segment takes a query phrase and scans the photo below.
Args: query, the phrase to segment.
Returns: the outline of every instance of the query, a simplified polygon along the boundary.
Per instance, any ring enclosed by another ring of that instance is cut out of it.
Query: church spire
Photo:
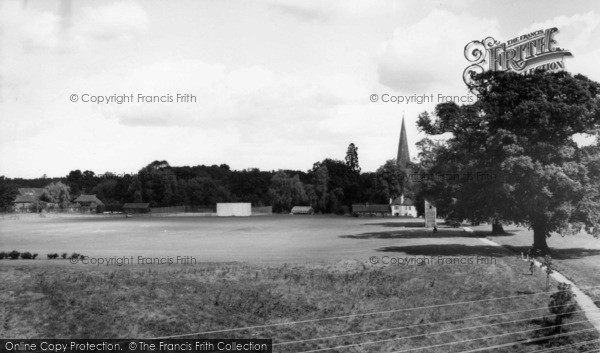
[[[405,126],[404,117],[403,115],[400,136],[398,149],[397,160],[396,158],[397,165],[401,166],[405,170],[410,159],[408,145],[407,136]]]

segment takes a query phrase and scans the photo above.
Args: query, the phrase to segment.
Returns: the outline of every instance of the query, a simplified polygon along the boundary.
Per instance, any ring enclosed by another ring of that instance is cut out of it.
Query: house
[[[29,212],[32,205],[38,205],[39,201],[36,197],[28,195],[17,195],[14,202],[14,207],[16,212]]]
[[[126,213],[148,213],[150,212],[149,203],[125,203],[123,206],[123,211]]]
[[[356,217],[363,215],[380,215],[384,216],[390,213],[390,205],[382,204],[375,204],[371,205],[367,204],[353,204],[352,207],[352,215]]]
[[[33,196],[37,198],[38,199],[42,196],[44,192],[44,188],[18,188],[19,195],[28,196]]]
[[[80,212],[87,212],[94,213],[99,211],[98,208],[103,208],[105,204],[94,195],[90,195],[82,194],[73,201],[80,205]]]
[[[406,198],[402,195],[390,201],[392,215],[394,216],[417,217],[417,211],[413,201],[408,198]]]
[[[18,188],[18,194],[15,199],[14,203],[14,207],[16,212],[30,212],[33,205],[37,208],[40,208],[39,199],[44,193],[44,188]]]
[[[294,206],[291,210],[290,214],[295,214],[293,215],[300,214],[307,214],[312,215],[314,214],[314,210],[312,207],[308,206]]]
[[[104,203],[95,196],[97,195],[88,195],[82,194],[74,200],[74,202],[78,203],[82,206],[86,207],[90,207],[96,205],[104,206]]]

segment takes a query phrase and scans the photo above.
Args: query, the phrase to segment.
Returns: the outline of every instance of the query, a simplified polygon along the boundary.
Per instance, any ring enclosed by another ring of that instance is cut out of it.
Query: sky
[[[465,44],[491,36],[502,42],[538,29],[558,27],[557,46],[570,50],[574,57],[566,59],[566,69],[600,82],[600,47],[594,44],[600,36],[600,1],[493,1],[467,0],[445,1],[268,0],[260,1],[140,1],[0,0],[0,175],[13,178],[61,177],[76,169],[115,174],[133,173],[155,160],[166,160],[173,166],[227,164],[233,169],[259,168],[263,170],[291,169],[307,170],[324,158],[343,159],[349,143],[356,144],[362,171],[372,171],[396,156],[402,117],[406,122],[411,158],[417,157],[416,142],[425,137],[415,126],[419,114],[433,109],[446,96],[469,97],[461,75],[469,64],[463,54]],[[383,95],[405,97],[402,103],[386,102]],[[177,101],[177,95],[194,95],[195,101]],[[425,102],[416,98],[434,95]],[[96,102],[106,96],[113,101]],[[370,101],[373,94],[378,96],[377,102]],[[124,96],[131,100],[117,104]]]

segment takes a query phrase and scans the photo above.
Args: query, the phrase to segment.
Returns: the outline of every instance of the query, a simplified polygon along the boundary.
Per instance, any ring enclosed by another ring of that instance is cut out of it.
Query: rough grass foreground
[[[269,324],[274,326],[191,336],[187,338],[273,338],[276,352],[298,352],[335,347],[331,352],[392,352],[433,345],[427,352],[455,352],[516,342],[494,351],[527,352],[562,345],[561,352],[581,352],[594,348],[599,344],[581,344],[600,337],[594,330],[573,334],[568,333],[593,328],[580,312],[566,322],[561,339],[545,339],[542,316],[549,316],[550,293],[544,293],[545,279],[541,273],[528,275],[526,263],[513,258],[502,258],[495,265],[417,266],[376,266],[350,261],[316,265],[290,265],[262,266],[236,263],[222,264],[207,263],[190,266],[150,266],[110,267],[74,266],[45,260],[4,262],[0,268],[0,313],[2,337],[10,338],[148,338]],[[325,320],[279,325],[288,322],[326,318]],[[487,301],[483,299],[516,296],[509,299]],[[363,314],[390,310],[400,311],[367,315]],[[467,304],[442,305],[442,304],[475,301]],[[428,306],[436,307],[411,310],[406,309]],[[356,316],[333,319],[328,318],[348,315]]]

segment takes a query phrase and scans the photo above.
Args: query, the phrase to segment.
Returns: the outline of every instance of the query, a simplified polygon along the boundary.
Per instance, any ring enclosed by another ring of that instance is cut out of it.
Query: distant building
[[[217,216],[251,216],[252,213],[251,208],[251,203],[217,203]]]
[[[17,195],[14,202],[14,208],[16,212],[29,212],[31,208],[32,205],[37,205],[39,201],[36,197],[28,195]]]
[[[73,201],[77,203],[78,203],[82,206],[87,207],[96,206],[101,205],[99,206],[104,206],[103,202],[97,198],[95,194],[91,195],[88,195],[82,194]]]
[[[123,211],[126,213],[146,213],[150,212],[150,210],[149,203],[125,203],[123,206]]]
[[[39,205],[40,199],[44,192],[44,188],[18,188],[18,194],[15,199],[13,203],[16,212],[30,212],[34,204],[38,209]]]
[[[91,195],[82,194],[73,201],[80,205],[78,211],[85,213],[89,212],[92,213],[101,212],[104,207],[104,203],[97,198],[95,194]]]
[[[384,216],[390,214],[390,205],[380,204],[353,204],[352,207],[352,213],[354,216],[367,215],[379,215]]]
[[[416,208],[412,200],[401,195],[402,196],[398,197],[390,202],[391,208],[391,212],[393,216],[417,217],[417,213]]]
[[[296,214],[307,214],[312,215],[314,214],[314,210],[312,207],[308,206],[294,206],[291,211],[290,213],[295,215]]]
[[[19,195],[28,196],[32,196],[38,199],[42,196],[44,192],[44,188],[18,188]]]

